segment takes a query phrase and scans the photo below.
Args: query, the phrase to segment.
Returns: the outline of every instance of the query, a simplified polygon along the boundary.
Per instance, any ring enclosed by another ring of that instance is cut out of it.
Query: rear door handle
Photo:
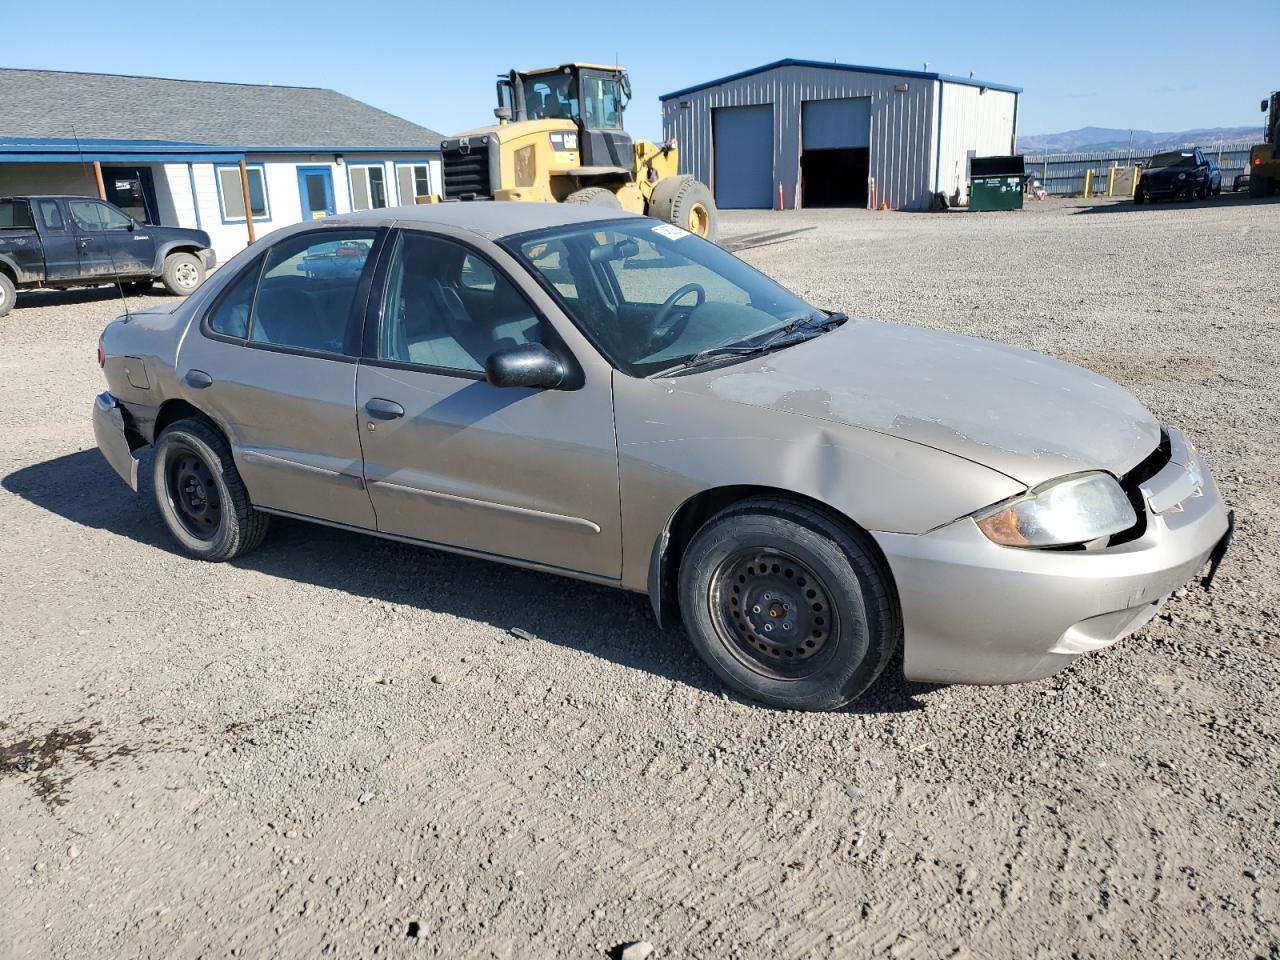
[[[365,408],[370,417],[381,420],[391,420],[403,417],[405,413],[404,408],[396,402],[381,398],[372,398],[365,403]]]
[[[185,382],[194,389],[203,389],[212,385],[213,381],[212,377],[202,370],[192,369],[187,372],[184,378]]]

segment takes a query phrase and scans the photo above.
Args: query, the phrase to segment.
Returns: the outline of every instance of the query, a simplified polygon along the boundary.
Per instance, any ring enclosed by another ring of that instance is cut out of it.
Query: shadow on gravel
[[[1183,200],[1166,200],[1137,204],[1130,199],[1118,199],[1109,203],[1083,204],[1077,206],[1074,211],[1075,215],[1082,215],[1153,212],[1184,210],[1190,208],[1216,208],[1229,207],[1234,208],[1255,205],[1280,204],[1280,197],[1264,198],[1254,198],[1246,192],[1238,194],[1225,193],[1221,195],[1200,200],[1187,201]]]
[[[403,605],[487,624],[508,632],[507,643],[548,642],[589,653],[623,666],[641,670],[711,693],[742,699],[724,689],[689,646],[681,630],[658,631],[647,597],[580,581],[275,516],[264,546],[231,565],[283,579],[339,591],[367,600]],[[155,508],[150,483],[150,458],[144,451],[139,471],[141,491],[135,497],[94,448],[16,470],[0,480],[0,488],[73,523],[129,538],[142,545],[180,556]],[[899,656],[869,693],[846,709],[850,714],[898,713],[924,709],[916,697],[937,688],[904,680]],[[194,585],[201,564],[191,559]],[[518,629],[532,640],[509,633]]]
[[[47,289],[27,291],[20,291],[17,295],[17,307],[40,307],[63,306],[117,300],[121,300],[121,293],[115,285],[65,290],[53,290]],[[165,302],[177,302],[179,298],[173,296],[157,283],[147,293],[131,295],[129,299],[134,309],[138,309],[136,301],[145,300],[147,309],[161,305]]]

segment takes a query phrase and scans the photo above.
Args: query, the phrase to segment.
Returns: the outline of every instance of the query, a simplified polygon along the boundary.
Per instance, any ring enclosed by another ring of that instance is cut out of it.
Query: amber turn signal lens
[[[1027,546],[1031,542],[1019,531],[1016,510],[1007,509],[980,520],[977,524],[984,534],[995,543],[1008,546]]]

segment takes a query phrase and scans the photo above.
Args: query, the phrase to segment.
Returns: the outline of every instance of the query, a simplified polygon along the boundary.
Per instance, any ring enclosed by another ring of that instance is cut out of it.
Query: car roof
[[[325,218],[327,223],[369,224],[440,225],[466,229],[491,239],[498,239],[534,230],[614,219],[636,219],[640,216],[620,209],[579,204],[493,201],[449,201],[440,203],[412,205],[346,214]]]
[[[0,200],[47,200],[70,199],[99,200],[100,198],[91,196],[76,194],[20,194],[18,195],[0,196]]]

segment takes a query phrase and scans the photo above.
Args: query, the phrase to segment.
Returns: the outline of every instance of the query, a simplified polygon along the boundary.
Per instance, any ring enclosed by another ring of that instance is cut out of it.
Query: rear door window
[[[65,228],[65,223],[57,201],[53,200],[38,200],[37,205],[42,226],[47,230],[62,232]]]
[[[375,231],[327,231],[303,234],[285,239],[269,250],[252,308],[249,329],[249,341],[255,343],[317,352],[355,355],[359,349],[353,327],[353,311],[357,290],[367,267],[375,238]]]
[[[209,329],[220,335],[240,339],[248,337],[249,323],[258,278],[262,265],[262,259],[258,258],[221,294],[208,317]]]

